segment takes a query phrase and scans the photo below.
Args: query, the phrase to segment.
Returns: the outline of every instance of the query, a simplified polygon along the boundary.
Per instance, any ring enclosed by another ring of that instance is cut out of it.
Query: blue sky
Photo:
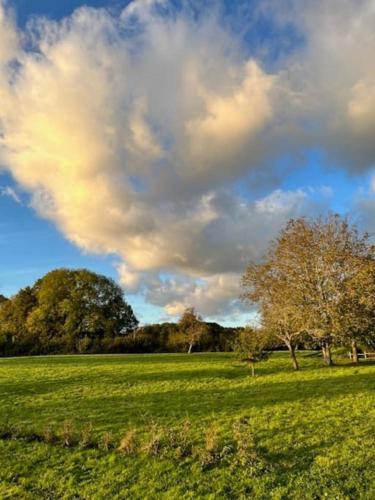
[[[351,0],[343,5],[322,0],[315,10],[312,2],[274,4],[260,0],[252,2],[212,2],[210,9],[201,9],[199,3],[182,2],[169,20],[166,8],[151,2],[127,2],[115,1],[61,2],[14,0],[7,3],[16,12],[18,29],[6,15],[1,43],[22,68],[10,84],[9,76],[0,81],[10,99],[19,96],[0,117],[0,137],[4,138],[0,192],[1,259],[0,264],[0,292],[9,296],[56,267],[85,267],[119,280],[142,323],[176,318],[184,306],[195,305],[205,317],[227,324],[244,324],[253,314],[237,301],[236,285],[247,260],[258,257],[289,216],[314,215],[332,210],[372,226],[374,151],[371,141],[375,127],[374,69],[359,52],[362,40],[347,41],[347,62],[336,50],[335,32],[357,30],[354,17],[360,15],[360,33],[373,33],[373,17],[364,15],[371,2],[364,0],[359,10]],[[33,57],[37,49],[21,48],[13,43],[16,36],[27,33],[27,21],[44,16],[49,20],[34,38],[48,65]],[[106,8],[108,14],[97,16],[85,10],[80,19],[69,18],[76,8],[84,5]],[[52,20],[70,19],[69,28],[60,27],[57,39],[52,38]],[[130,38],[123,30],[134,28],[134,16],[145,31]],[[83,73],[65,73],[71,57]],[[136,193],[135,184],[146,185],[145,193]],[[123,129],[126,136],[122,147],[117,145]],[[331,19],[330,32],[325,31],[325,19]],[[71,150],[77,143],[77,164]],[[188,239],[186,227],[196,228]],[[189,75],[189,87],[180,86]],[[93,104],[84,102],[86,93]],[[116,140],[108,143],[109,132]],[[52,87],[50,99],[43,100]],[[337,64],[337,73],[328,70]],[[236,250],[230,254],[230,241]],[[42,90],[47,77],[49,86]]]

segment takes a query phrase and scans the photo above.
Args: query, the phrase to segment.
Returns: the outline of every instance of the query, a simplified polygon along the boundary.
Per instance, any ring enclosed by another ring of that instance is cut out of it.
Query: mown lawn
[[[195,455],[179,459],[162,452],[153,458],[140,451],[133,456],[123,456],[115,450],[64,448],[61,443],[49,444],[17,438],[0,440],[0,498],[63,498],[106,499],[110,498],[159,499],[205,498],[210,499],[254,498],[337,499],[375,499],[375,362],[363,362],[356,368],[341,358],[339,366],[322,368],[320,356],[314,353],[300,353],[302,369],[297,374],[292,371],[286,353],[276,353],[257,367],[257,377],[252,378],[247,369],[230,354],[87,356],[36,357],[0,360],[0,426],[11,424],[29,432],[41,433],[46,424],[51,424],[58,434],[65,420],[74,420],[77,430],[91,423],[97,438],[109,430],[117,443],[128,429],[136,429],[141,440],[146,439],[153,422],[167,429],[180,429],[187,417],[191,422],[190,436],[196,448],[203,447],[205,431],[215,425],[222,444],[231,443],[234,423],[246,417],[262,467],[244,467],[230,459],[205,470]]]

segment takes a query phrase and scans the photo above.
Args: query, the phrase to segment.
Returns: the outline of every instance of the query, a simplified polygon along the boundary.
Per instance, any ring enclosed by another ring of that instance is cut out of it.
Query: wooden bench
[[[362,352],[364,353],[359,353],[357,354],[358,358],[369,359],[375,359],[375,352]],[[349,352],[349,358],[352,359],[352,352]]]

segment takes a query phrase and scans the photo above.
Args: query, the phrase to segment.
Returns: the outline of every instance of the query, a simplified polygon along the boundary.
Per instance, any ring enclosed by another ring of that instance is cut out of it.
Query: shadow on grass
[[[333,380],[340,378],[335,375],[335,369],[349,368],[353,370],[353,377],[358,380],[358,373],[362,368],[375,365],[375,361],[363,361],[358,365],[350,363],[338,364],[332,367],[324,367],[314,353],[304,353],[300,355],[301,371],[295,374],[295,380],[277,383],[267,376],[278,374],[294,377],[294,373],[289,358],[283,353],[277,353],[267,361],[260,363],[256,369],[258,376],[254,379],[250,379],[250,372],[245,364],[235,359],[233,355],[199,354],[192,356],[175,355],[147,356],[152,363],[162,363],[164,370],[140,371],[138,364],[135,371],[127,362],[115,366],[111,365],[108,371],[108,361],[117,362],[126,358],[121,356],[102,357],[96,356],[88,358],[84,356],[73,356],[48,358],[48,370],[29,380],[19,379],[2,382],[0,386],[0,396],[4,398],[18,396],[25,397],[36,396],[61,391],[69,395],[69,390],[76,394],[90,387],[101,387],[108,383],[108,390],[122,388],[126,391],[131,388],[149,383],[155,384],[156,392],[148,393],[141,397],[152,399],[157,393],[157,384],[172,382],[184,385],[183,394],[187,393],[189,384],[206,384],[221,385],[224,380],[241,382],[249,376],[249,391],[259,392],[259,385],[267,398],[267,386],[271,387],[271,393],[279,386],[284,401],[288,401],[288,390],[294,387],[300,389],[302,384],[305,392],[310,387],[329,387]],[[301,380],[300,375],[309,372],[329,375],[322,380],[321,376],[309,381]],[[77,374],[73,372],[77,361],[88,369]],[[60,360],[64,366],[64,372],[56,371],[56,365],[60,365]],[[43,368],[43,358],[33,358],[39,361],[38,367]],[[73,370],[72,374],[67,376],[66,364]],[[238,393],[238,388],[228,387],[228,391]],[[216,389],[207,387],[205,394]],[[204,362],[203,366],[198,362],[197,356]],[[95,361],[100,358],[100,365],[96,366]],[[193,390],[194,394],[199,392],[200,388]],[[145,358],[137,355],[137,359],[141,357],[143,364]],[[347,376],[342,378],[350,384]],[[343,393],[344,388],[340,388],[338,392]],[[180,369],[188,365],[190,369]]]
[[[181,388],[176,390],[156,391],[149,393],[124,393],[124,395],[88,396],[82,397],[78,394],[67,395],[63,400],[44,400],[31,402],[32,411],[39,414],[41,421],[51,416],[58,420],[72,417],[96,422],[115,429],[129,424],[136,425],[150,419],[170,421],[187,416],[201,420],[211,420],[214,415],[230,418],[234,415],[291,403],[307,403],[315,399],[330,400],[340,397],[375,391],[375,381],[371,374],[354,374],[343,376],[332,376],[323,379],[276,382],[249,378],[249,383],[230,388],[216,387]],[[28,406],[27,402],[18,409],[24,413]],[[13,415],[17,418],[17,413],[15,408]],[[317,401],[317,412],[319,406]]]

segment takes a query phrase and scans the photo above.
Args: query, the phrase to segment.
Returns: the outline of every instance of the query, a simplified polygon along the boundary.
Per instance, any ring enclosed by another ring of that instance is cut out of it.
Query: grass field
[[[115,450],[66,448],[60,443],[53,444],[28,440],[21,437],[0,440],[0,498],[81,498],[90,499],[131,498],[140,499],[221,498],[375,499],[375,363],[368,362],[353,368],[343,358],[339,366],[323,368],[319,354],[301,353],[301,372],[292,372],[286,353],[276,353],[257,367],[257,377],[251,378],[247,369],[230,354],[93,356],[36,357],[0,360],[0,425],[13,425],[27,432],[41,433],[46,424],[51,424],[57,433],[67,419],[73,419],[78,430],[91,423],[97,440],[108,430],[116,442],[130,429],[138,430],[139,440],[146,439],[153,423],[168,429],[180,429],[188,416],[191,422],[189,433],[195,449],[203,446],[205,431],[215,426],[222,446],[233,442],[233,423],[246,417],[260,466],[243,466],[233,459],[224,460],[205,470],[195,455],[179,459],[163,451],[154,458],[141,451],[132,456],[123,456]]]

